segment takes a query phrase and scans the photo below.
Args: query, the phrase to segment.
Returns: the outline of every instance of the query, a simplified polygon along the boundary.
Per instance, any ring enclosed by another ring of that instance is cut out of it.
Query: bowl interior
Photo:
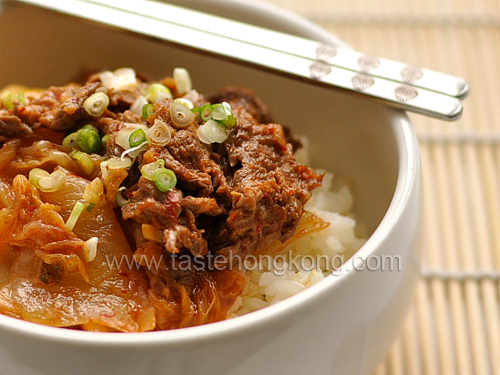
[[[65,83],[73,77],[83,68],[116,68],[130,66],[155,78],[171,74],[174,67],[183,66],[190,70],[196,88],[202,92],[212,92],[226,85],[243,85],[254,89],[269,105],[279,123],[289,125],[295,133],[307,135],[311,143],[311,165],[334,172],[339,177],[346,177],[351,182],[355,195],[355,213],[369,235],[376,229],[385,214],[393,196],[398,176],[399,153],[390,112],[380,105],[335,91],[317,87],[239,65],[142,38],[138,36],[21,5],[15,4],[4,7],[0,26],[0,35],[9,35],[0,42],[0,53],[3,58],[0,74],[0,87],[12,83],[43,87]],[[310,37],[302,28],[292,28],[288,23],[238,10],[233,7],[228,16],[249,22],[253,22]],[[191,1],[182,1],[182,4],[208,8],[214,13],[227,11],[227,7],[217,6],[218,2]]]

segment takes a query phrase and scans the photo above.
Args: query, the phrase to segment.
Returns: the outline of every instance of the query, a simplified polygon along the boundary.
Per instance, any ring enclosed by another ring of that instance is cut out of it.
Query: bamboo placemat
[[[422,276],[418,286],[416,298],[403,329],[389,355],[376,371],[376,375],[423,375],[444,374],[479,375],[500,374],[500,63],[500,0],[266,0],[299,13],[333,32],[359,50],[464,77],[471,83],[472,93],[466,101],[464,117],[457,123],[446,123],[417,116],[410,116],[420,138],[423,168],[424,210],[422,252],[424,256]]]

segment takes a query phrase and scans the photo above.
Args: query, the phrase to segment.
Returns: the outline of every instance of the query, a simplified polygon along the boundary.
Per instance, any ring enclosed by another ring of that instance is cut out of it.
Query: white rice
[[[273,260],[279,266],[272,269],[274,264],[268,261],[259,263],[259,267],[252,267],[253,271],[246,271],[247,283],[242,295],[238,297],[235,303],[228,313],[228,318],[232,318],[272,305],[300,292],[322,280],[329,275],[334,268],[338,267],[338,261],[346,261],[363,245],[366,240],[358,237],[355,232],[356,222],[352,217],[353,196],[347,186],[342,186],[337,191],[332,191],[333,175],[326,172],[322,187],[315,190],[311,199],[304,208],[330,224],[327,228],[313,234],[305,236],[293,242],[280,253],[273,255]],[[307,163],[307,150],[300,150],[297,159],[303,163]],[[284,258],[290,260],[289,254],[296,260],[291,268]],[[334,267],[330,266],[335,258]]]

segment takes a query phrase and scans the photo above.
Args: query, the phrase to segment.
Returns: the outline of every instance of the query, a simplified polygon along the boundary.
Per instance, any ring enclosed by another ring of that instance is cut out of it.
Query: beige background
[[[338,35],[357,49],[373,55],[386,57],[464,77],[471,83],[472,93],[465,103],[465,114],[458,123],[446,123],[417,116],[411,116],[420,138],[424,181],[423,275],[419,284],[416,298],[403,330],[388,356],[375,374],[415,375],[450,374],[477,375],[500,374],[500,7],[500,0],[265,0],[270,3],[295,11]]]

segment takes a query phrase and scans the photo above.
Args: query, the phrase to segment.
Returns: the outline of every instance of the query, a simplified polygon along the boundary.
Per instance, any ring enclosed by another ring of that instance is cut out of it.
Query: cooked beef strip
[[[303,212],[303,206],[310,198],[312,190],[321,184],[322,176],[306,166],[297,163],[294,158],[291,144],[287,143],[281,126],[276,124],[259,124],[245,109],[237,108],[234,112],[239,124],[231,131],[225,144],[228,154],[228,159],[231,166],[242,165],[234,174],[231,183],[232,207],[223,226],[228,229],[230,235],[228,240],[223,234],[221,242],[217,235],[218,231],[214,232],[215,242],[222,246],[221,251],[238,250],[246,254],[266,246],[276,240],[285,241],[292,236]]]
[[[178,223],[178,218],[182,210],[179,197],[183,194],[178,190],[174,189],[167,193],[162,193],[155,187],[153,182],[141,177],[135,190],[129,194],[130,202],[122,207],[122,215],[124,220],[133,219],[140,223],[154,226],[159,229],[168,228]]]
[[[265,103],[250,89],[242,87],[226,87],[218,92],[207,97],[208,100],[212,103],[227,101],[235,108],[243,108],[253,116],[258,123],[267,124],[274,122],[273,117]],[[299,138],[295,137],[288,126],[282,126],[284,131],[287,142],[292,144],[293,150],[294,152],[303,147],[302,143]]]
[[[287,142],[283,128],[276,124],[260,124],[245,108],[232,105],[237,124],[230,132],[224,144],[205,145],[198,138],[195,124],[183,129],[175,129],[168,114],[171,101],[164,101],[157,106],[151,122],[158,118],[170,125],[173,137],[165,148],[151,147],[144,155],[144,164],[163,158],[165,166],[176,173],[178,183],[173,196],[182,210],[175,210],[175,221],[170,208],[173,203],[165,194],[153,193],[154,185],[142,177],[132,195],[130,203],[122,208],[124,218],[155,226],[163,230],[164,244],[167,251],[175,254],[187,249],[195,256],[205,256],[210,251],[225,255],[248,254],[261,249],[277,240],[286,242],[293,234],[302,214],[304,204],[309,200],[312,190],[321,184],[322,176],[295,161],[291,144]]]
[[[62,92],[60,95],[60,101],[52,107],[47,108],[41,115],[38,121],[44,126],[53,130],[62,131],[67,130],[75,126],[75,123],[82,120],[90,120],[93,118],[83,109],[83,105],[86,99],[96,92],[96,90],[102,85],[99,83],[90,83],[86,85],[75,89],[71,88],[67,91]],[[30,108],[29,104],[26,108]],[[37,104],[36,99],[34,104]]]
[[[4,121],[0,124],[2,135],[6,137],[21,136],[28,136],[32,135],[31,129],[41,125],[56,131],[64,131],[76,126],[78,122],[87,120],[91,121],[92,117],[86,113],[83,107],[84,101],[102,85],[97,83],[90,83],[82,87],[72,84],[62,87],[52,87],[42,93],[39,97],[29,98],[27,105],[22,105],[16,104],[13,110],[8,111],[5,109],[0,109],[0,118],[9,120],[8,122]]]
[[[234,108],[244,108],[258,123],[267,124],[273,122],[273,118],[266,104],[250,89],[243,87],[225,87],[225,88],[212,95],[207,96],[207,100],[212,103],[228,102]]]
[[[52,87],[37,97],[29,99],[26,105],[16,104],[13,110],[0,109],[0,138],[6,139],[18,136],[26,137],[32,135],[32,129],[41,125],[56,131],[66,131],[88,122],[96,120],[86,112],[83,107],[84,101],[98,90],[104,90],[100,82],[90,82],[83,86],[72,84],[61,87]],[[116,111],[125,111],[117,113],[107,110],[103,118],[98,119],[104,123],[96,125],[103,127],[103,133],[111,133],[117,130],[110,126],[114,121],[119,123],[124,122],[130,122],[139,123],[144,121],[140,117],[127,110],[141,93],[141,89],[137,88],[133,91],[106,91],[110,99],[110,108]],[[106,121],[111,123],[107,126]]]
[[[0,110],[0,141],[15,137],[28,137],[33,135],[32,129],[27,125],[23,123],[19,117],[12,115],[8,114],[6,110]]]

